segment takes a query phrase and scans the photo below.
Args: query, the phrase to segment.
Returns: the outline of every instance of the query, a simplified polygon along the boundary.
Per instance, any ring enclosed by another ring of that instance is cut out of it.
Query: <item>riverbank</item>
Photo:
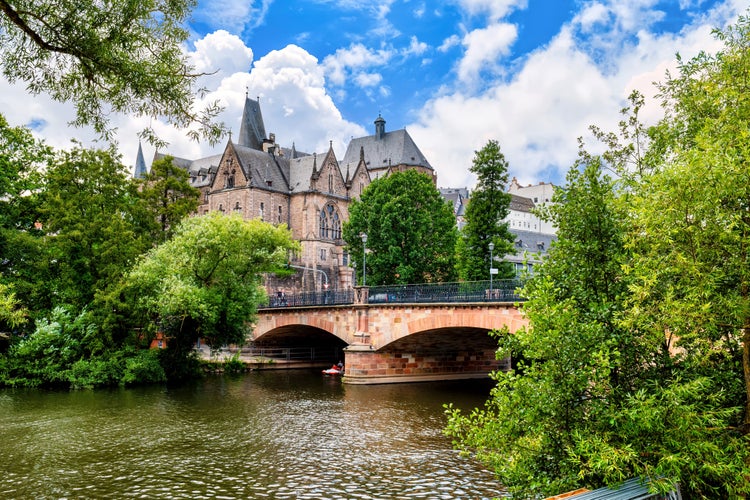
[[[220,373],[226,371],[227,367],[232,366],[231,371],[282,370],[295,369],[326,368],[330,366],[329,362],[305,360],[291,360],[251,354],[239,349],[224,348],[213,352],[205,345],[196,349],[206,372]]]

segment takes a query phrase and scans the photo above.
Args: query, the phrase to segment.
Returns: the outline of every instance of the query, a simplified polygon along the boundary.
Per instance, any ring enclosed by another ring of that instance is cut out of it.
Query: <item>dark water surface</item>
[[[441,404],[451,402],[464,409],[482,405],[490,389],[489,382],[472,381],[368,386],[343,385],[340,380],[309,371],[257,372],[238,378],[212,377],[192,385],[176,388],[156,387],[102,391],[51,392],[32,390],[0,390],[0,498],[184,498],[371,499],[421,498],[428,499],[478,499],[502,496],[500,485],[478,463],[459,457],[441,431],[446,423]]]

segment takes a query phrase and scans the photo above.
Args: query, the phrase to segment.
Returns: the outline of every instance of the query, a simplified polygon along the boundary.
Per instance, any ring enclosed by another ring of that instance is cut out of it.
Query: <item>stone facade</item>
[[[168,153],[156,152],[154,160],[170,155],[175,163],[189,172],[191,184],[201,191],[201,204],[196,212],[200,215],[213,211],[241,214],[246,219],[258,218],[273,224],[286,224],[295,240],[301,241],[302,249],[299,255],[290,255],[290,262],[299,272],[290,278],[268,277],[267,284],[270,293],[283,292],[320,291],[327,282],[331,289],[345,289],[354,286],[354,275],[342,236],[342,226],[349,216],[348,210],[351,200],[359,196],[373,179],[391,172],[414,168],[436,180],[434,170],[405,130],[385,132],[385,119],[379,116],[375,123],[375,135],[352,139],[342,161],[337,160],[331,144],[324,154],[308,154],[277,144],[275,134],[266,134],[259,101],[246,98],[238,142],[233,142],[231,135],[222,154],[196,159],[187,159]]]

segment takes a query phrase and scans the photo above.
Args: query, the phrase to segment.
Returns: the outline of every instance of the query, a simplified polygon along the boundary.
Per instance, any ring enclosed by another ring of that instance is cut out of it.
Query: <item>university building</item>
[[[291,265],[299,272],[291,278],[283,279],[270,277],[267,285],[269,292],[282,291],[286,293],[323,290],[325,283],[332,289],[345,289],[355,285],[355,277],[342,236],[342,223],[348,219],[348,208],[352,199],[359,197],[372,180],[393,172],[414,169],[424,173],[436,181],[435,171],[405,130],[386,131],[384,118],[377,116],[373,135],[352,139],[342,159],[337,159],[332,147],[322,154],[298,152],[292,142],[291,149],[278,144],[274,133],[266,134],[259,101],[246,97],[238,139],[234,141],[231,134],[222,154],[188,160],[174,154],[156,152],[154,160],[172,155],[176,164],[189,172],[191,184],[201,191],[201,204],[198,209],[199,215],[214,211],[239,213],[246,219],[258,218],[273,224],[287,224],[294,239],[301,242],[301,252],[291,257]],[[140,149],[135,174],[140,177],[147,171]]]

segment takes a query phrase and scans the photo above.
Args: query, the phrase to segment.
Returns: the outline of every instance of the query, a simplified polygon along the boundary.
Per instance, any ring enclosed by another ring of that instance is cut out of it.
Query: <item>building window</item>
[[[326,249],[320,249],[320,259],[321,261],[325,261],[326,259]]]
[[[237,201],[233,209],[236,212],[240,212],[241,210],[240,204],[239,201]]]
[[[342,264],[343,266],[347,266],[348,265],[349,257],[348,252],[344,251],[342,253]]]
[[[340,216],[338,212],[332,204],[328,204],[320,212],[320,217],[319,230],[321,239],[341,239],[341,230],[342,225]]]
[[[282,223],[283,214],[281,205],[279,205],[278,208],[278,222],[279,224]]]
[[[221,203],[218,208],[218,211],[222,213],[224,212],[223,206]]]
[[[260,202],[260,204],[259,215],[261,220],[264,220],[264,202]]]
[[[333,187],[334,187],[333,177],[333,173],[329,173],[328,179],[329,191],[331,193],[335,192],[334,191]]]

